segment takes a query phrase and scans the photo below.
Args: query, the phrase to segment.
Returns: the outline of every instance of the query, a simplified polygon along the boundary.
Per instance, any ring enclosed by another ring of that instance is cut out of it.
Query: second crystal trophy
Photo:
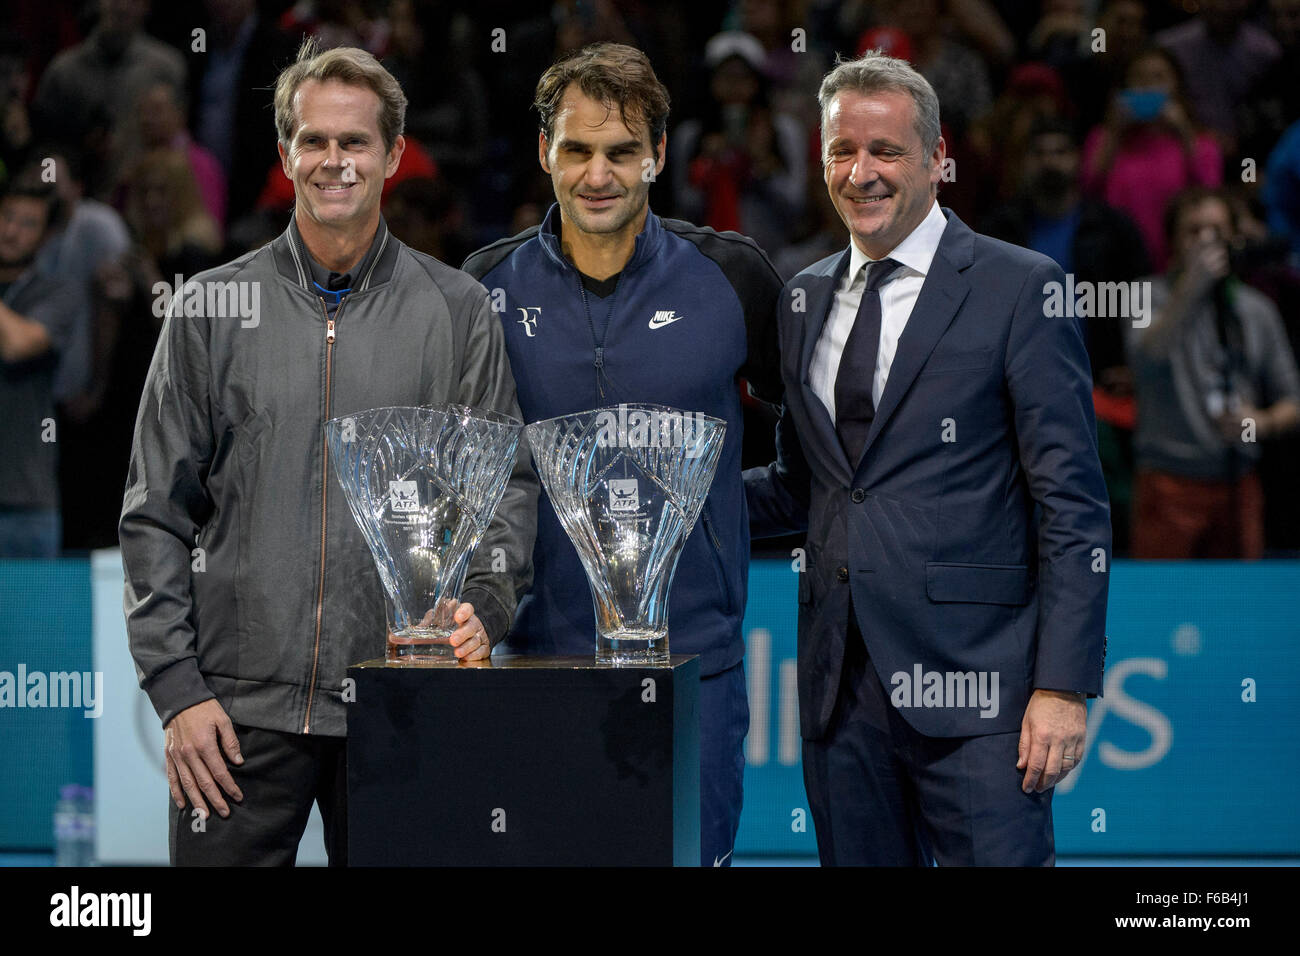
[[[721,456],[726,424],[717,418],[657,405],[626,404],[539,421],[524,428],[535,466],[561,524],[575,546],[589,580],[595,607],[597,661],[618,664],[668,664],[668,597],[681,550],[699,515]]]
[[[474,550],[486,531],[503,494],[514,463],[522,422],[493,412],[453,404],[422,407],[383,407],[331,419],[325,426],[329,454],[352,513],[373,554],[387,598],[387,660],[415,662],[456,661],[448,638],[457,626],[452,618]]]

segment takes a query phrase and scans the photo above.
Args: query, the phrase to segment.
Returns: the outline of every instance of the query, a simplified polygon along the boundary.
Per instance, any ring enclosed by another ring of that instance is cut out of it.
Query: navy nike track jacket
[[[745,607],[750,536],[741,471],[742,405],[738,379],[744,376],[755,396],[776,405],[782,397],[775,313],[782,282],[762,250],[748,237],[649,215],[612,293],[604,297],[583,289],[580,273],[560,250],[558,206],[552,206],[543,224],[478,250],[462,267],[483,283],[502,321],[520,406],[526,423],[621,403],[656,403],[714,416],[727,422],[724,450],[700,519],[684,546],[668,599],[670,652],[702,655],[702,675],[717,674],[741,661],[744,651],[741,624]],[[591,592],[580,561],[544,490],[540,498],[532,591],[521,600],[505,650],[517,653],[586,655],[594,653],[596,630]]]

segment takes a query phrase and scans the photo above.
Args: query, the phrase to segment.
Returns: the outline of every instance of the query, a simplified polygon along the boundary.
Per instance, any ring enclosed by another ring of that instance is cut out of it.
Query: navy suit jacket
[[[1045,316],[1045,284],[1065,281],[1059,265],[1041,254],[976,234],[946,208],[947,227],[900,340],[860,462],[848,461],[828,411],[809,386],[809,362],[850,257],[848,250],[824,259],[795,276],[783,289],[779,317],[785,399],[777,434],[778,461],[745,473],[752,533],[758,536],[808,531],[799,583],[798,682],[802,736],[814,740],[824,734],[834,709],[844,655],[850,599],[875,670],[903,717],[920,733],[941,738],[1017,731],[1034,688],[1101,693],[1105,651],[1105,621],[1111,546],[1108,501],[1097,450],[1088,358],[1076,320]],[[960,699],[982,671],[989,689],[996,674],[996,708]]]

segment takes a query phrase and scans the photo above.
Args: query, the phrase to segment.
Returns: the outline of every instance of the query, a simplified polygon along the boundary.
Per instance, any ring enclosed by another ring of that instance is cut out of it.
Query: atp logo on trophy
[[[324,427],[330,460],[354,518],[371,551],[387,597],[387,660],[401,663],[456,663],[449,637],[457,625],[452,617],[476,547],[487,529],[508,483],[523,425],[515,419],[489,410],[447,404],[416,407],[383,407],[356,412],[327,422]]]
[[[389,482],[390,502],[391,510],[395,513],[406,513],[417,512],[419,505],[416,481],[406,480],[393,480]]]
[[[637,512],[639,506],[638,481],[634,478],[629,479],[609,479],[608,484],[610,496],[610,509],[613,514]]]
[[[525,430],[535,466],[558,518],[577,551],[590,583],[596,619],[595,650],[598,664],[669,665],[668,596],[684,542],[696,524],[722,452],[726,422],[695,412],[649,404],[623,405],[594,409],[528,424]]]

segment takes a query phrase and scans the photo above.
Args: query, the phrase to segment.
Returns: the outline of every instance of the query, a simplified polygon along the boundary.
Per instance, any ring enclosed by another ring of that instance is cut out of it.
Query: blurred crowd
[[[552,200],[550,180],[538,167],[533,92],[538,76],[559,55],[601,39],[643,48],[672,95],[667,168],[650,192],[654,212],[754,237],[785,278],[848,244],[821,177],[816,86],[837,57],[877,48],[911,61],[938,92],[950,163],[938,198],[975,230],[1049,254],[1078,283],[1148,283],[1125,314],[1082,318],[1093,367],[1100,447],[1110,492],[1117,554],[1144,557],[1252,557],[1300,553],[1300,450],[1295,352],[1300,342],[1300,0],[656,0],[562,0],[527,4],[494,0],[212,0],[151,4],[146,0],[6,0],[0,39],[0,413],[0,556],[114,546],[135,414],[161,319],[159,288],[260,246],[285,229],[294,194],[276,153],[270,89],[304,37],[371,50],[400,82],[409,100],[402,163],[385,187],[383,211],[392,232],[410,246],[457,266],[472,249],[540,222]],[[754,408],[745,464],[766,463],[773,451],[768,418]],[[1168,319],[1146,336],[1139,301]]]

